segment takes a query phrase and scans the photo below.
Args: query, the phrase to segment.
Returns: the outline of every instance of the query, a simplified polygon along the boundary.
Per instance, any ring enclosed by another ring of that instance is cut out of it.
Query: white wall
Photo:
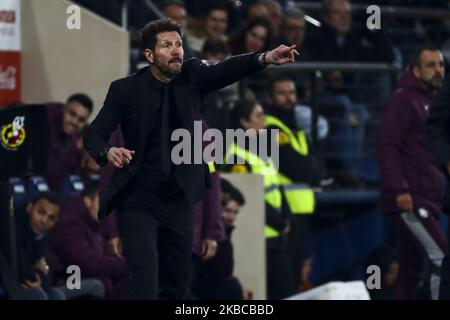
[[[246,200],[246,204],[241,210],[237,218],[236,227],[232,235],[232,240],[234,248],[235,262],[235,275],[240,279],[243,286],[253,291],[255,295],[254,299],[266,299],[266,272],[265,249],[265,241],[264,232],[265,216],[263,178],[260,176],[248,174],[221,174],[221,176],[229,181],[242,192]]]
[[[67,7],[73,2],[62,0],[22,0],[22,100],[28,103],[36,103],[52,101],[65,101],[70,94],[77,92],[85,92],[93,98],[97,112],[103,103],[110,81],[127,75],[129,68],[129,40],[128,33],[119,27],[88,11],[81,8],[81,30],[69,30],[66,26],[66,21],[69,16],[66,12]]]

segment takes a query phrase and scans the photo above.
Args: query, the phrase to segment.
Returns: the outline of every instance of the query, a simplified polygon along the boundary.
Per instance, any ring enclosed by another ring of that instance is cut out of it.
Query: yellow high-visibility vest
[[[256,155],[244,149],[239,147],[235,144],[232,144],[228,150],[225,159],[225,163],[229,163],[231,159],[237,156],[244,160],[250,167],[253,174],[263,175],[263,179],[265,196],[265,201],[275,209],[281,211],[282,207],[282,194],[280,190],[280,186],[277,175],[277,171],[272,162],[266,163]],[[279,232],[273,228],[265,224],[265,237],[270,238],[279,237]]]
[[[278,171],[278,178],[279,184],[283,186],[284,194],[292,214],[312,214],[315,209],[315,198],[314,191],[306,184],[296,184],[289,178]],[[282,132],[288,136],[292,148],[305,157],[309,154],[308,144],[305,132],[301,130],[297,132],[297,135],[279,119],[271,115],[265,115],[265,127],[273,126],[277,127]]]
[[[210,173],[214,173],[216,170],[214,162],[210,161],[212,162],[208,162],[208,166],[209,170]]]

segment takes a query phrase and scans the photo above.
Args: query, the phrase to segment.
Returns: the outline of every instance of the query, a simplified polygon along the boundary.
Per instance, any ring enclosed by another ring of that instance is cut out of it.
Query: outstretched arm
[[[289,47],[284,45],[281,45],[273,50],[263,53],[256,54],[254,53],[233,56],[223,61],[213,65],[209,65],[203,61],[199,64],[197,76],[197,81],[201,91],[205,94],[225,87],[241,79],[250,74],[263,70],[267,65],[272,64],[279,65],[295,61],[295,55],[299,55],[298,51],[295,49],[295,45]]]

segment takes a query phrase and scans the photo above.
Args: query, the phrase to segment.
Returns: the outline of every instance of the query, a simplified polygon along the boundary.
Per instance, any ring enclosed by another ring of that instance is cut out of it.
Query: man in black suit
[[[441,88],[437,93],[428,109],[429,113],[427,120],[427,136],[428,148],[432,153],[437,164],[445,174],[447,182],[444,190],[442,204],[442,212],[446,214],[450,215],[450,126],[450,77],[447,76]],[[439,292],[439,300],[450,300],[450,249],[448,245],[441,267],[441,278]],[[449,215],[448,221],[447,243],[450,243],[450,216]]]
[[[119,225],[128,263],[127,285],[128,297],[134,299],[154,299],[159,298],[182,299],[187,291],[192,238],[192,206],[201,199],[205,191],[210,186],[208,166],[204,163],[174,165],[170,158],[170,137],[173,130],[181,128],[189,131],[192,140],[195,116],[205,95],[239,80],[250,73],[259,71],[269,64],[282,64],[293,61],[298,52],[294,48],[282,45],[271,51],[260,54],[249,54],[233,57],[214,65],[208,65],[196,58],[189,59],[183,62],[183,54],[180,26],[170,19],[161,19],[150,22],[143,28],[141,36],[145,56],[150,66],[126,78],[112,82],[102,108],[84,135],[84,145],[89,154],[101,165],[111,163],[116,169],[99,210],[99,219],[105,218],[115,207],[119,209]],[[110,134],[121,124],[125,145],[122,149],[107,144]]]

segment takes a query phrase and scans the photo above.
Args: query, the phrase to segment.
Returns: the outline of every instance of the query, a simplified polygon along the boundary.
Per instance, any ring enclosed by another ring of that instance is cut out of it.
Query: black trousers
[[[291,230],[289,236],[289,240],[288,257],[290,260],[293,279],[296,287],[300,285],[302,281],[302,271],[305,260],[309,258],[308,240],[310,215],[296,214],[292,216],[292,221]]]
[[[267,299],[272,300],[284,299],[296,293],[295,283],[294,283],[290,261],[288,257],[288,242],[285,236],[278,237],[266,240],[266,250],[267,284]]]
[[[148,193],[146,200],[146,209],[132,207],[128,205],[121,209],[119,216],[119,227],[124,247],[124,251],[127,258],[127,298],[135,300],[160,299],[185,299],[189,284],[190,264],[192,251],[193,223],[192,210],[184,194],[170,195],[158,193]]]

